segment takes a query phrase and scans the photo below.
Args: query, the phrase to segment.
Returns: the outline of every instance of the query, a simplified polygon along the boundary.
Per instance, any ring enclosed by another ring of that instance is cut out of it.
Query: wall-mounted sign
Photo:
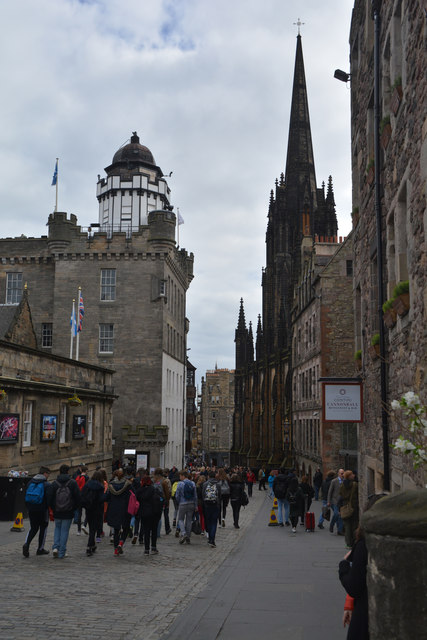
[[[56,439],[57,429],[57,415],[51,415],[41,414],[41,429],[40,438],[41,442],[48,441],[52,441]]]
[[[362,387],[361,383],[355,382],[337,382],[322,382],[323,390],[323,413],[322,417],[324,422],[363,422],[363,404]]]
[[[14,443],[18,442],[19,426],[19,414],[0,414],[0,443]]]
[[[73,439],[83,439],[86,434],[86,415],[73,415]]]

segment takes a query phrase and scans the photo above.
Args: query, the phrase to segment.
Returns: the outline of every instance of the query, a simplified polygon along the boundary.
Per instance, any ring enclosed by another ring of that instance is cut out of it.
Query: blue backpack
[[[31,481],[28,486],[25,497],[25,502],[29,504],[38,505],[43,504],[44,495],[45,491],[44,482],[37,482]]]
[[[188,479],[184,481],[183,494],[184,499],[189,501],[194,500],[194,490],[193,485]]]

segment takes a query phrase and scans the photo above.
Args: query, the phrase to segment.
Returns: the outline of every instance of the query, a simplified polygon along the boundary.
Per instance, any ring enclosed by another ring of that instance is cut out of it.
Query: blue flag
[[[55,186],[57,184],[58,166],[58,160],[56,160],[56,162],[53,176],[51,186]]]

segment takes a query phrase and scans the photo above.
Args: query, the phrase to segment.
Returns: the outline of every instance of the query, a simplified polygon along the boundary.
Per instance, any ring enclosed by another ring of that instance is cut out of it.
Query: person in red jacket
[[[248,496],[252,498],[253,486],[253,485],[256,481],[256,477],[254,473],[251,469],[248,469],[247,476]]]

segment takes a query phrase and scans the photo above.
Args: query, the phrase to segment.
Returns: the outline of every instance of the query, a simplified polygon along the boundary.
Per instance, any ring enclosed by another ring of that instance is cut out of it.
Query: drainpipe
[[[372,0],[372,17],[374,21],[374,144],[375,178],[375,204],[377,247],[377,270],[378,292],[378,313],[380,340],[380,380],[381,402],[381,416],[383,448],[384,491],[390,491],[389,436],[387,406],[386,362],[384,326],[382,307],[384,300],[383,267],[382,232],[380,162],[381,164],[380,147],[380,111],[381,107],[380,100],[380,16],[381,0]]]

